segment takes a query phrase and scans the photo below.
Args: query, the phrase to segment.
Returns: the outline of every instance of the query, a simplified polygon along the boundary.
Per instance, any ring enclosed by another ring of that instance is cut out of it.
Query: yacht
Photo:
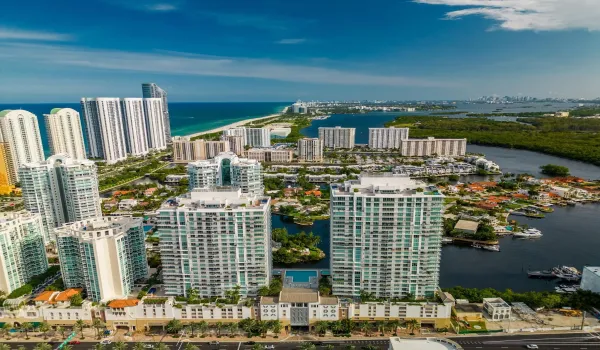
[[[517,232],[513,233],[513,236],[517,238],[538,238],[543,236],[543,235],[540,230],[534,228],[530,228],[522,232]]]
[[[498,245],[487,245],[474,243],[472,246],[472,247],[480,249],[482,249],[490,251],[500,252],[500,246]]]

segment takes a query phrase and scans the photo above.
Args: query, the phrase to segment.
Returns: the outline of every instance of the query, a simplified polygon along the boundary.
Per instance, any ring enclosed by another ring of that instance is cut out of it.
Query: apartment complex
[[[83,132],[80,119],[80,114],[76,111],[70,108],[53,108],[49,114],[44,115],[49,144],[52,155],[59,154],[66,154],[75,159],[86,159],[86,154],[83,136]]]
[[[409,135],[409,128],[398,128],[390,127],[388,128],[369,128],[369,148],[374,149],[401,149],[401,141],[408,139]]]
[[[65,154],[51,156],[45,161],[34,163],[26,163],[19,170],[19,176],[21,180],[22,194],[25,208],[33,213],[41,214],[44,230],[45,242],[54,241],[54,229],[62,224],[102,216],[98,186],[97,169],[93,161],[82,159],[74,159]]]
[[[173,161],[176,163],[187,163],[199,160],[204,160],[213,158],[220,153],[230,151],[230,143],[227,141],[208,141],[201,139],[191,140],[190,137],[173,136],[172,138],[173,148]]]
[[[164,138],[168,144],[171,140],[170,117],[168,107],[167,92],[154,83],[142,83],[142,97],[146,99],[151,99],[158,98],[162,101],[160,107],[162,111],[163,120],[162,124],[164,128]]]
[[[358,297],[361,291],[372,293],[377,297],[386,298],[402,297],[410,294],[416,296],[432,296],[438,285],[443,219],[443,196],[433,187],[428,187],[407,177],[394,176],[390,174],[377,175],[363,174],[359,179],[331,185],[331,272],[333,280],[333,294],[340,296]]]
[[[298,160],[308,162],[318,162],[323,161],[323,145],[322,141],[318,138],[305,138],[298,140],[297,146]]]
[[[158,210],[157,221],[158,232],[160,236],[160,252],[162,260],[165,290],[168,295],[187,295],[188,288],[196,289],[202,297],[223,296],[225,292],[239,285],[241,296],[256,296],[260,287],[268,285],[271,277],[271,231],[270,198],[265,196],[245,195],[238,189],[218,187],[204,189],[195,189],[191,192],[172,201],[167,202]]]
[[[425,139],[410,139],[402,140],[401,143],[400,152],[402,156],[415,157],[430,156],[434,155],[443,156],[464,156],[466,153],[466,149],[467,139],[437,139],[433,137],[429,137]]]
[[[67,224],[56,230],[58,252],[63,281],[67,288],[84,288],[89,298],[96,302],[111,300],[117,298],[125,298],[132,292],[135,281],[147,278],[148,271],[142,218],[136,218],[127,216],[103,217],[85,220]]]
[[[222,140],[228,142],[229,144],[229,150],[239,156],[243,156],[244,154],[245,148],[245,144],[244,142],[245,138],[241,136],[224,136],[223,135]],[[226,151],[222,151],[220,152],[224,152]]]
[[[140,156],[147,155],[149,151],[148,128],[147,122],[144,111],[144,104],[142,98],[123,98],[121,102],[124,120],[124,127],[127,153],[133,156]]]
[[[127,159],[127,143],[125,137],[124,118],[121,106],[121,102],[119,98],[82,98],[81,102],[88,138],[89,153],[91,157],[104,159],[108,165]]]
[[[128,154],[135,156],[139,156],[147,154],[149,150],[166,150],[166,141],[162,98],[82,98],[81,103],[85,121],[88,138],[90,155],[95,158],[103,158],[109,165],[126,159]]]
[[[200,161],[188,164],[189,185],[190,191],[196,188],[210,188],[216,186],[231,186],[240,189],[243,194],[259,195],[263,194],[264,188],[262,181],[262,168],[259,161],[244,158],[240,158],[232,152],[225,152],[220,154],[213,159],[204,161]]]
[[[293,151],[285,149],[277,150],[279,149],[256,149],[254,148],[246,151],[246,158],[256,160],[260,162],[285,163],[291,163],[293,159]]]
[[[334,127],[320,127],[318,130],[319,138],[323,144],[323,147],[336,149],[339,148],[350,149],[354,148],[355,144],[355,140],[356,128],[343,128],[339,126]]]
[[[4,145],[4,152],[6,163],[8,170],[8,180],[9,184],[13,184],[19,181],[18,174],[18,170],[24,163],[44,161],[44,156],[37,116],[25,110],[4,110],[0,112],[0,140]]]
[[[271,132],[269,128],[255,128],[239,127],[235,128],[223,130],[223,137],[232,136],[240,136],[244,138],[244,146],[259,147],[269,147],[271,143]]]
[[[48,264],[46,256],[43,235],[43,227],[40,215],[24,211],[17,212],[0,212],[0,290],[8,294],[25,284],[34,276],[45,272],[48,268]]]

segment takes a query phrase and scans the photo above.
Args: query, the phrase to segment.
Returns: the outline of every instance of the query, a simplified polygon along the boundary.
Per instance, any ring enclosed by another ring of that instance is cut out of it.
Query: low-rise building
[[[254,148],[246,151],[246,158],[256,160],[260,162],[287,163],[291,163],[293,159],[293,150],[277,149],[264,149]]]
[[[135,199],[124,199],[119,202],[119,210],[130,210],[134,207],[138,205],[138,201]]]
[[[501,298],[483,298],[483,309],[486,313],[489,319],[493,321],[500,321],[510,319],[511,315],[511,306]]]
[[[454,228],[454,230],[455,230],[469,234],[474,234],[476,233],[479,226],[479,223],[474,221],[464,220],[459,220],[456,224]]]
[[[357,321],[378,321],[397,320],[416,319],[423,325],[429,325],[436,329],[449,327],[452,310],[454,302],[449,300],[444,303],[414,301],[416,302],[370,302],[353,304],[349,304],[348,309],[348,318]]]

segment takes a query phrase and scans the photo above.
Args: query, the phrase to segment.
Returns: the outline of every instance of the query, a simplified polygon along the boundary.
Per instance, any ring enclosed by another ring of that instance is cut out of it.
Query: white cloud
[[[425,4],[469,7],[461,10],[450,11],[446,15],[448,19],[458,19],[466,16],[477,15],[500,22],[499,26],[501,29],[517,31],[525,30],[548,31],[574,29],[583,29],[591,31],[600,31],[600,0],[594,0],[414,0],[415,2]]]
[[[148,5],[146,9],[150,11],[163,12],[169,12],[178,10],[178,7],[173,4],[165,3],[158,3],[156,4]]]
[[[51,32],[41,31],[34,31],[15,29],[8,28],[4,27],[0,27],[0,40],[33,41],[69,41],[73,39],[70,35]]]
[[[306,39],[302,38],[293,38],[289,39],[282,39],[276,42],[278,44],[298,44],[306,42]]]
[[[223,77],[254,78],[305,83],[351,85],[408,86],[435,87],[456,87],[458,84],[419,78],[362,73],[308,65],[288,64],[271,60],[230,57],[208,56],[187,53],[165,52],[144,53],[91,49],[56,45],[0,43],[0,64],[14,62],[33,64],[47,64],[71,67],[75,66],[99,69],[174,75],[218,76]]]

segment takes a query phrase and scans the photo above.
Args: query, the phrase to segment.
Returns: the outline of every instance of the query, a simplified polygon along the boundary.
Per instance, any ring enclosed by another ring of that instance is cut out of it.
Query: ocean
[[[219,127],[250,118],[254,118],[268,115],[280,112],[287,106],[291,105],[293,102],[264,102],[248,103],[244,102],[236,103],[200,103],[192,102],[188,103],[169,103],[172,136],[181,136],[204,131]],[[71,108],[81,112],[81,107],[79,103],[74,104],[64,103],[46,103],[42,104],[0,104],[0,110],[11,109],[24,109],[36,115],[38,119],[42,141],[46,155],[49,155],[49,145],[43,115],[49,113],[52,108]],[[84,138],[87,139],[87,136],[84,129]]]

